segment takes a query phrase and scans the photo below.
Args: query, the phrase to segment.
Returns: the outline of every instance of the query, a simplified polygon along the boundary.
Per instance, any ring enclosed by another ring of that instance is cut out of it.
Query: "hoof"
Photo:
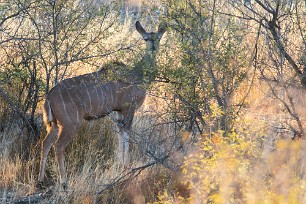
[[[36,183],[36,188],[41,189],[42,190],[47,188],[44,183],[43,181],[40,181]]]
[[[68,189],[68,185],[66,183],[62,183],[61,186],[64,191],[66,191]]]

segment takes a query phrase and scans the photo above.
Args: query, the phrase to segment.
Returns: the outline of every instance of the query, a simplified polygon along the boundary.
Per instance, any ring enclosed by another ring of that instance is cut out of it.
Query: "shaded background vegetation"
[[[142,1],[62,0],[20,0],[0,2],[0,161],[0,190],[3,202],[10,202],[25,194],[35,192],[35,183],[37,179],[40,143],[45,135],[41,107],[46,93],[60,81],[66,78],[97,70],[110,61],[120,61],[132,66],[142,55],[143,47],[139,35],[135,32],[134,24],[138,19],[149,30],[156,30],[159,23],[167,24],[167,32],[162,41],[158,58],[158,76],[150,89],[144,106],[139,109],[135,118],[131,140],[131,168],[125,172],[121,171],[114,156],[116,148],[114,121],[112,115],[102,120],[85,123],[67,151],[67,161],[70,191],[64,193],[55,187],[52,195],[39,202],[132,203],[207,203],[286,202],[303,203],[305,191],[304,144],[306,68],[306,26],[305,1],[295,0],[281,0],[265,1],[257,0],[233,1],[169,0]],[[47,179],[51,186],[57,186],[57,168],[53,158],[49,158]]]

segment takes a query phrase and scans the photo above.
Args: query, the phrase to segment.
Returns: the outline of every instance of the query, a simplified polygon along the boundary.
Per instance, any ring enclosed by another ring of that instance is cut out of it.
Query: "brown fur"
[[[66,147],[72,139],[76,131],[81,125],[83,120],[90,120],[99,118],[107,115],[114,111],[118,113],[117,121],[119,130],[118,136],[119,146],[119,151],[118,156],[122,163],[126,163],[128,150],[128,133],[131,127],[135,111],[143,104],[146,93],[146,84],[150,83],[157,73],[155,58],[161,36],[166,31],[162,26],[157,33],[147,33],[142,27],[139,22],[136,22],[136,29],[147,43],[147,49],[143,58],[130,69],[122,63],[116,62],[107,65],[99,71],[66,79],[60,82],[50,90],[46,97],[44,108],[44,120],[48,130],[47,134],[42,144],[42,153],[40,173],[40,181],[43,182],[46,161],[48,153],[53,144],[55,148],[55,154],[59,165],[60,175],[60,179],[63,185],[66,186],[67,177],[64,162],[64,152]]]

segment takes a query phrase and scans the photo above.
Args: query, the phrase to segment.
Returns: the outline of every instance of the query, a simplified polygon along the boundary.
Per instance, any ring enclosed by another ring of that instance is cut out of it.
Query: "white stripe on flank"
[[[90,106],[90,110],[92,110],[92,104],[91,99],[87,86],[85,86],[86,90],[89,100]]]
[[[106,108],[107,101],[105,99],[105,94],[103,90],[102,86],[100,86],[101,98],[101,102],[100,102],[102,110],[104,105]]]
[[[77,122],[80,123],[79,118],[79,114],[78,109],[76,109],[77,115]]]
[[[70,99],[75,106],[77,115],[76,118],[77,116],[77,121],[79,124],[80,120],[79,122],[79,117],[78,106],[77,105],[71,96],[72,95],[68,92],[70,91],[67,91],[68,94]]]
[[[48,111],[48,122],[52,122],[53,120],[52,112],[50,104],[48,100],[47,99]]]
[[[64,102],[61,91],[59,91],[59,93],[62,103],[66,117],[71,121],[71,120],[67,112],[65,103]]]
[[[109,84],[109,88],[111,100],[111,104],[112,106],[114,102],[113,97],[112,89],[110,85]]]
[[[110,108],[109,107],[109,101],[107,100],[107,96],[105,92],[104,93],[105,89],[102,88],[106,88],[105,84],[104,86],[100,86],[100,90],[102,98],[101,96],[101,103],[100,101],[102,111],[104,109],[106,109],[106,111],[111,112]]]
[[[97,100],[97,105],[98,107],[97,108],[98,113],[102,108],[100,105],[101,103],[101,99],[98,92],[96,84],[94,87],[96,94],[97,98],[98,102]]]
[[[99,97],[96,85],[94,87],[97,97],[98,100],[100,100],[100,97]]]

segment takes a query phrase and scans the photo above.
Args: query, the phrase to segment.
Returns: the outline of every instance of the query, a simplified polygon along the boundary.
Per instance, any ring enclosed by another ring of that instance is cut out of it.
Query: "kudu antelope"
[[[165,31],[165,26],[160,26],[157,33],[147,33],[138,21],[136,23],[136,29],[141,35],[146,42],[146,50],[142,59],[130,67],[118,62],[107,65],[99,71],[63,80],[51,89],[47,95],[44,105],[44,121],[47,127],[47,134],[42,144],[42,150],[39,180],[43,185],[45,168],[48,153],[52,145],[54,146],[56,158],[59,166],[60,177],[60,181],[64,188],[67,186],[67,176],[64,164],[64,154],[65,148],[73,138],[76,130],[79,128],[83,120],[97,119],[107,115],[114,111],[117,111],[118,139],[118,155],[120,163],[124,165],[128,159],[129,138],[128,133],[131,128],[133,117],[135,112],[143,103],[146,93],[146,85],[153,81],[157,73],[156,60],[156,54],[158,50],[160,40]]]

